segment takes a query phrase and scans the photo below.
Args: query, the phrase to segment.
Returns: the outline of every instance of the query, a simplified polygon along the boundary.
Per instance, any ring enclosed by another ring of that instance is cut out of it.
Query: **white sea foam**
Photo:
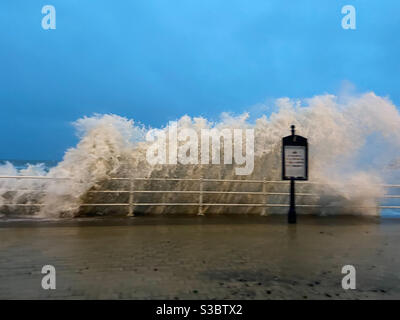
[[[399,168],[393,165],[400,154],[400,112],[391,101],[371,93],[354,96],[319,95],[309,99],[296,99],[282,98],[275,101],[272,114],[251,121],[247,113],[237,116],[224,113],[219,121],[215,122],[199,117],[184,116],[177,120],[178,128],[192,128],[199,132],[203,129],[236,129],[253,128],[255,135],[255,156],[254,171],[246,179],[280,180],[280,145],[282,137],[288,135],[290,125],[295,124],[297,133],[309,138],[310,180],[321,182],[325,187],[313,188],[322,196],[311,201],[325,206],[316,213],[347,213],[376,214],[375,202],[383,194],[382,183],[395,175],[399,176]],[[106,182],[109,177],[195,177],[237,179],[233,165],[150,165],[146,159],[146,151],[151,143],[145,141],[146,132],[151,129],[125,118],[112,114],[96,115],[77,120],[74,124],[80,138],[78,145],[66,151],[64,159],[47,173],[41,165],[33,165],[19,171],[9,163],[0,166],[0,175],[44,175],[48,177],[70,179],[50,181],[0,180],[0,205],[7,203],[40,203],[44,205],[35,215],[43,217],[60,216],[73,216],[83,212],[80,203],[91,201],[113,201],[111,195],[101,194],[94,198],[87,191],[98,189],[127,189],[123,182]],[[211,201],[260,203],[264,201],[257,196],[214,195]],[[158,187],[196,190],[192,183],[178,182],[171,186],[160,183],[144,185],[149,189]],[[256,186],[249,190],[249,185],[225,184],[221,190],[259,191]],[[136,195],[140,199],[169,201],[173,195]],[[141,209],[145,212],[162,213],[176,212],[177,208],[158,207]],[[259,212],[260,208],[235,208],[235,213],[250,213]],[[7,192],[6,189],[40,189],[43,193],[29,191]],[[286,202],[285,195],[268,199],[274,202]],[[19,210],[3,206],[0,211],[9,214]],[[214,207],[212,212],[221,213],[231,211],[223,207]],[[108,214],[113,210],[97,208],[97,213]],[[195,213],[194,208],[184,208],[185,213]],[[340,209],[327,209],[335,205],[345,207]],[[270,185],[269,190],[274,191],[278,187]],[[368,206],[373,209],[354,208]],[[169,130],[167,125],[159,130]],[[209,186],[210,190],[217,188]]]

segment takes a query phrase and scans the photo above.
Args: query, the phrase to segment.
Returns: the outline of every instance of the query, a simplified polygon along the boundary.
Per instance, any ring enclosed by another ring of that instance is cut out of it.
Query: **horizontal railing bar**
[[[104,204],[98,203],[94,203],[92,204],[81,204],[78,206],[129,206],[129,204],[127,203],[110,203]]]
[[[132,178],[132,180],[141,181],[198,181],[201,179],[197,178]]]
[[[242,183],[279,183],[286,184],[290,181],[286,180],[244,180],[224,179],[203,179],[203,182],[223,182]],[[323,184],[318,182],[305,181],[296,181],[296,183],[305,184]]]
[[[105,180],[125,180],[130,181],[128,180],[149,181],[199,181],[201,178],[126,178],[113,177]],[[59,178],[55,177],[37,176],[15,176],[9,175],[11,176],[0,176],[0,178],[7,179],[35,179],[56,180],[69,180],[72,178]],[[255,183],[263,183],[264,180],[235,180],[213,179],[203,179],[203,182],[222,182]],[[286,183],[289,181],[266,181],[264,182],[271,183]],[[301,181],[297,181],[300,183],[305,183],[318,184],[317,182]]]
[[[326,208],[399,208],[400,210],[400,206],[348,206],[331,206],[315,205],[299,204],[295,206],[298,207],[305,207]],[[214,203],[208,204],[203,202],[203,206],[225,206],[223,205],[232,206],[246,206],[267,207],[288,207],[291,205],[287,204],[230,204]]]
[[[222,203],[203,203],[200,205],[205,206],[288,206],[290,205],[279,204],[273,205],[275,204],[242,204]],[[186,206],[199,206],[199,203],[133,203],[134,206]]]
[[[289,204],[256,204],[226,203],[203,203],[202,206],[240,206],[263,207],[289,207]],[[332,206],[314,205],[300,204],[296,207],[303,207],[326,208],[369,208],[392,209],[400,209],[400,206],[351,206],[347,207],[341,206]],[[199,203],[133,203],[132,206],[199,206]],[[130,206],[126,203],[95,203],[93,204],[81,204],[78,206],[87,206],[85,207],[94,206]],[[42,206],[46,206],[43,204],[2,204],[0,207],[5,206],[22,206],[29,207]]]
[[[146,190],[135,190],[131,191],[123,190],[92,190],[87,193],[146,193],[156,193],[160,194],[165,193],[172,193],[193,194],[197,194],[201,193],[201,191],[196,190],[178,190],[174,191],[168,190],[152,190],[154,191]],[[290,195],[290,193],[278,192],[254,192],[232,191],[202,191],[202,193],[205,194],[228,194],[251,195],[286,195],[284,196]],[[8,189],[0,188],[0,191],[9,192],[29,192],[44,193],[49,192],[45,190],[25,189]],[[392,199],[400,199],[400,195],[384,195],[377,198]],[[310,193],[296,193],[296,196],[310,196],[321,197],[322,195]]]
[[[145,193],[175,193],[198,194],[202,192],[204,194],[232,194],[255,195],[290,195],[290,193],[280,192],[256,192],[234,191],[210,191],[188,190],[178,190],[174,191],[168,190],[135,190],[131,191],[123,190],[92,190],[87,193]],[[49,192],[45,190],[25,189],[10,189],[0,188],[0,191],[9,192],[31,192],[44,193]],[[308,193],[296,193],[296,196],[311,196],[320,197],[323,195],[318,194]],[[400,199],[400,195],[384,195],[377,198],[394,199]]]
[[[162,193],[176,193],[197,194],[201,193],[206,194],[231,194],[254,195],[290,195],[290,193],[286,193],[264,192],[253,192],[233,191],[208,191],[190,190],[192,191],[184,190],[179,190],[175,191],[167,190],[156,190],[152,191],[148,190],[135,190],[131,191],[123,190],[120,191],[116,190],[94,190],[92,191],[88,191],[88,193]],[[317,194],[305,193],[297,193],[296,196],[321,196]]]
[[[197,194],[201,193],[201,191],[194,190],[193,191],[183,190],[172,191],[170,190],[155,190],[151,191],[147,190],[136,190],[132,191],[122,190],[92,190],[87,193],[156,193],[160,194],[165,193],[172,193],[193,194]],[[202,193],[205,194],[228,194],[251,195],[286,195],[284,196],[290,195],[290,193],[268,192],[259,192],[227,191],[202,191]],[[0,191],[9,192],[29,192],[44,193],[49,192],[45,190],[23,189],[4,189],[0,188]],[[392,199],[400,199],[400,195],[384,195],[377,198]],[[320,197],[323,195],[318,194],[308,193],[296,193],[296,196],[311,196]]]
[[[241,180],[227,179],[203,179],[203,182],[224,182],[241,183],[264,183],[264,181],[265,180],[249,180],[245,179]],[[277,183],[285,183],[288,181],[280,181]],[[276,181],[265,181],[267,183],[271,183]]]
[[[0,176],[0,179],[32,179],[49,180],[71,180],[71,178],[65,178],[55,177],[37,176]]]
[[[39,193],[43,192],[44,193],[49,192],[45,190],[29,189],[8,189],[0,188],[0,191],[3,192],[34,192]]]
[[[290,195],[290,193],[268,192],[254,192],[232,191],[202,191],[194,190],[190,191],[186,190],[178,190],[174,191],[168,190],[152,190],[154,191],[146,190],[135,190],[131,191],[123,190],[95,190],[91,191],[88,191],[88,193],[156,193],[160,194],[165,193],[172,193],[193,194],[197,194],[201,193],[206,194],[228,194],[251,195],[261,195],[259,196],[266,195]],[[318,194],[308,193],[296,193],[296,196],[311,196],[320,197],[323,195]],[[400,195],[385,195],[377,198],[400,198]]]
[[[248,179],[244,180],[224,179],[202,179],[203,182],[221,182],[244,183],[281,183],[285,184],[289,182],[289,180],[252,180]],[[116,177],[112,177],[105,180],[123,180],[154,181],[200,181],[200,178],[132,178]],[[4,175],[0,177],[0,179],[32,179],[55,180],[72,180],[72,178],[66,177],[58,177],[36,176],[28,176]],[[325,184],[321,182],[304,181],[297,181],[297,183],[302,184]],[[382,187],[393,188],[400,188],[400,185],[394,184],[383,184]],[[335,185],[334,183],[329,185]]]
[[[33,206],[31,207],[36,206],[45,206],[45,204],[1,204],[0,207],[5,206],[28,206],[26,207]]]

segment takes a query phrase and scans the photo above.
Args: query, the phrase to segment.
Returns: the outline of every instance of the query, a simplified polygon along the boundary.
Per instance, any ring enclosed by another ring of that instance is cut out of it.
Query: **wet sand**
[[[297,225],[287,225],[285,216],[253,217],[237,217],[216,216],[212,217],[146,217],[102,219],[83,219],[52,221],[0,221],[0,299],[400,299],[400,219],[390,219],[347,217],[299,217]],[[357,290],[344,290],[341,286],[341,267],[349,263],[357,269]],[[48,264],[54,265],[57,273],[56,290],[43,290],[41,286],[41,267]]]

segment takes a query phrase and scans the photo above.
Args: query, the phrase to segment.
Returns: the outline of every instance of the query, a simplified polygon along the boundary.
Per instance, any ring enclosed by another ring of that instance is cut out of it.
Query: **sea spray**
[[[225,112],[217,123],[200,117],[184,116],[176,121],[177,129],[190,128],[201,134],[201,129],[254,129],[254,169],[248,177],[235,175],[235,164],[150,164],[146,158],[147,149],[155,142],[146,141],[146,133],[152,129],[116,115],[96,115],[77,120],[74,124],[80,137],[79,145],[66,151],[63,161],[46,173],[38,166],[29,168],[29,175],[43,175],[60,180],[32,181],[26,180],[1,180],[0,211],[9,214],[21,212],[21,208],[3,205],[7,203],[39,203],[44,205],[34,213],[38,216],[74,216],[82,214],[96,214],[105,215],[125,212],[112,207],[82,208],[81,203],[127,202],[127,194],[91,193],[97,190],[130,190],[126,181],[108,179],[112,177],[197,178],[280,180],[280,149],[281,138],[289,134],[289,126],[295,124],[298,132],[309,139],[310,151],[309,155],[310,181],[322,183],[317,187],[309,185],[300,186],[302,191],[318,193],[319,197],[298,200],[298,204],[311,203],[321,205],[320,209],[300,209],[299,213],[336,214],[342,213],[363,214],[377,214],[376,202],[383,193],[382,184],[390,174],[398,174],[399,168],[390,164],[397,163],[400,154],[400,113],[388,99],[377,96],[373,92],[357,96],[339,97],[332,95],[322,95],[302,100],[276,99],[273,112],[251,122],[248,114],[233,117]],[[196,182],[187,181],[163,182],[139,181],[135,185],[136,190],[199,190]],[[197,202],[197,194],[170,194],[135,194],[135,202]],[[264,198],[257,195],[207,194],[206,203],[264,203]],[[178,207],[164,206],[135,208],[135,212],[157,214],[196,213],[198,208],[187,206]],[[237,191],[260,191],[260,185],[232,183],[215,184],[210,182],[204,186],[204,190]],[[246,207],[230,208],[213,206],[204,210],[209,213],[260,213],[260,207]],[[0,175],[27,175],[27,171],[18,171],[9,163],[0,167]],[[269,196],[268,203],[287,203],[287,195]],[[376,134],[386,143],[384,151],[368,139]],[[286,192],[281,185],[268,184],[266,192]],[[375,149],[388,156],[375,157],[373,152],[365,156],[365,148],[371,151]],[[285,213],[286,209],[268,209],[270,213]],[[27,191],[10,192],[6,189],[27,189]],[[158,130],[168,132],[168,124]],[[41,192],[32,192],[33,188]]]

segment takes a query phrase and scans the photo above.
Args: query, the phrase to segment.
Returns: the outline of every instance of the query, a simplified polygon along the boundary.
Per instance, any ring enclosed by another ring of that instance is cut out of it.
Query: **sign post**
[[[295,134],[295,126],[291,125],[291,135],[283,138],[282,141],[282,180],[290,180],[290,205],[288,215],[288,224],[296,224],[295,192],[295,180],[308,180],[308,143],[306,138]]]

